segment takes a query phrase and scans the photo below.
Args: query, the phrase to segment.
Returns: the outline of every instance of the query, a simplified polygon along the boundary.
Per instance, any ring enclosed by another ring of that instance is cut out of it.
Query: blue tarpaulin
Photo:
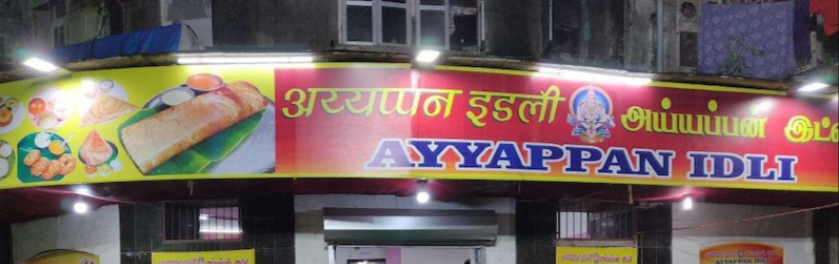
[[[127,56],[145,54],[170,53],[179,51],[181,37],[182,25],[176,24],[173,25],[138,31],[130,33],[111,36],[87,42],[55,48],[50,53],[52,59],[64,63],[75,62],[92,59],[100,59],[121,56]]]

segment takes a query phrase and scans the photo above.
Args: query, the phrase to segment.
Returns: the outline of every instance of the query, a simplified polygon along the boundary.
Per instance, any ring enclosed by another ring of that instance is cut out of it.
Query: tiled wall
[[[839,233],[839,209],[835,207],[834,208],[815,211],[813,217],[813,230],[815,253],[815,264],[830,264],[839,263],[837,255],[839,255],[839,250],[837,245]]]
[[[291,264],[295,262],[294,251],[294,220],[293,197],[257,197],[240,199],[243,232],[241,241],[231,242],[163,242],[163,203],[130,205],[120,205],[120,224],[121,252],[122,264],[151,264],[151,252],[182,251],[203,251],[255,249],[256,253],[256,262],[262,264]]]
[[[518,201],[516,205],[516,247],[517,263],[524,264],[552,264],[556,263],[556,202],[538,202]]]
[[[672,213],[671,204],[658,204],[656,205],[646,205],[638,208],[636,221],[638,234],[637,241],[639,252],[640,263],[669,264],[672,262],[672,255],[671,251],[672,239]]]
[[[12,258],[12,237],[11,226],[6,224],[0,224],[0,263],[12,263],[13,259]]]

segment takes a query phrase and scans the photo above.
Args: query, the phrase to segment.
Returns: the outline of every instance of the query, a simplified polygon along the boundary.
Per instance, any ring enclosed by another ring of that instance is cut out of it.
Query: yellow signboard
[[[152,252],[152,263],[155,264],[255,264],[255,250],[250,249],[248,250],[222,251],[208,251],[186,252]]]
[[[760,242],[740,241],[706,245],[702,247],[700,254],[700,264],[731,263],[755,263],[780,264],[784,264],[784,247],[780,245]]]
[[[41,186],[134,181],[209,178],[224,175],[239,177],[272,177],[275,170],[275,150],[274,67],[238,66],[168,66],[79,72],[63,77],[47,77],[0,84],[0,189]]]
[[[593,247],[558,247],[556,251],[557,253],[557,264],[591,264],[612,263],[633,264],[637,264],[637,249],[635,248]]]

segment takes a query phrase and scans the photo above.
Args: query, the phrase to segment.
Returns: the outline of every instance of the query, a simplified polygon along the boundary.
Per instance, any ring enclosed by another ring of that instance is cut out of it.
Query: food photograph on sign
[[[274,166],[272,159],[274,152],[269,146],[273,145],[274,133],[274,110],[272,102],[250,83],[245,81],[236,81],[227,83],[218,75],[201,73],[190,76],[185,83],[158,93],[144,104],[142,108],[119,127],[120,139],[128,155],[140,171],[146,175],[189,174],[259,173],[273,172]],[[239,165],[245,162],[250,164],[245,167]]]

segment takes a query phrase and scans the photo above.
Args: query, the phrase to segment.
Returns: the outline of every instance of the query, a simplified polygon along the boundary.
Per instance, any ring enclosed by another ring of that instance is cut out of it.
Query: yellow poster
[[[613,263],[636,264],[637,263],[637,248],[631,248],[597,247],[558,247],[556,251],[557,253],[557,264],[590,264]]]
[[[71,250],[49,250],[51,251],[46,251],[39,254],[24,263],[26,264],[99,264],[100,262],[99,256],[87,252]]]
[[[784,264],[784,247],[780,245],[768,243],[745,241],[735,241],[731,242],[703,245],[700,254],[700,264],[707,264],[730,263],[755,263],[780,264]]]
[[[152,252],[152,264],[255,264],[255,250],[251,249],[249,250],[221,251],[207,251],[185,252]]]

